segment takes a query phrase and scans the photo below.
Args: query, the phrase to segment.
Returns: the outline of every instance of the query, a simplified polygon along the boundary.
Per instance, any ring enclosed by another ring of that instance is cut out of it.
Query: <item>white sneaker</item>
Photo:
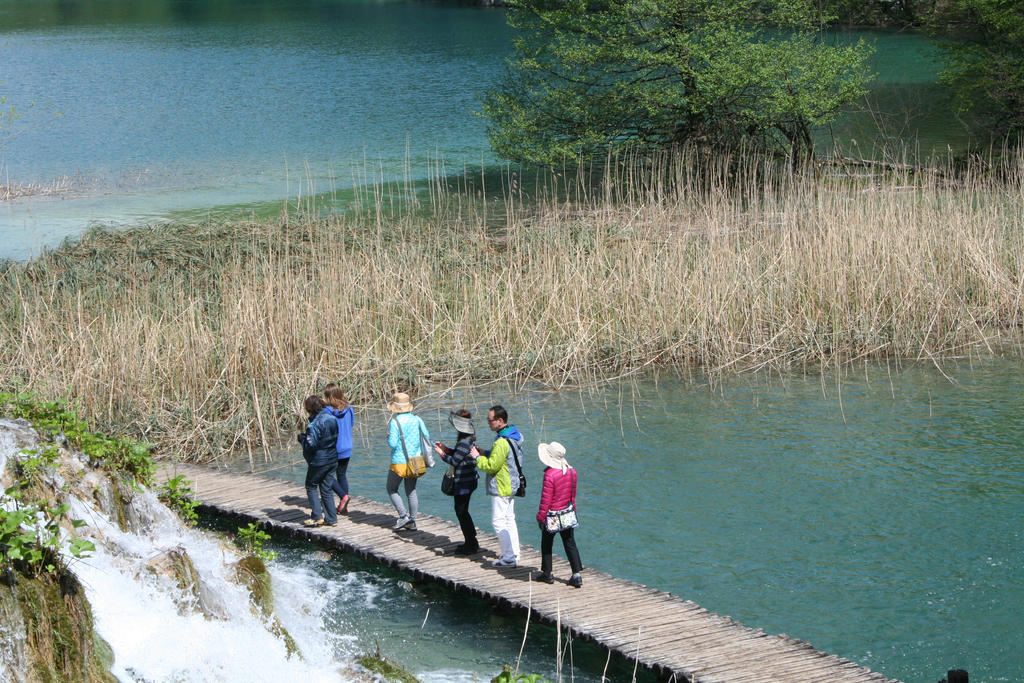
[[[492,566],[497,567],[517,567],[518,563],[514,560],[499,559],[492,562]]]
[[[393,527],[393,530],[398,530],[403,528],[407,525],[412,521],[410,517],[406,515],[407,516],[402,516],[397,519]]]

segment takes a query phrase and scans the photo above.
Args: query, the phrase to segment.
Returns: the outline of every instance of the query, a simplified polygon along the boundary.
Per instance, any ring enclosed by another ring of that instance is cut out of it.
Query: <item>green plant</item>
[[[256,523],[249,523],[247,527],[238,527],[237,541],[246,553],[256,556],[263,560],[268,561],[276,559],[276,552],[263,549],[263,543],[271,538],[270,535],[259,529]]]
[[[138,442],[129,438],[110,437],[89,430],[85,422],[77,417],[77,413],[69,408],[61,401],[41,401],[32,393],[0,393],[0,414],[27,419],[44,438],[55,439],[62,434],[70,445],[82,451],[93,464],[128,476],[142,484],[150,484],[155,468],[151,454],[154,444]],[[48,447],[38,454],[52,463],[56,456],[56,451]]]
[[[377,655],[365,654],[357,657],[358,664],[373,673],[381,680],[391,683],[419,683],[419,680],[400,665],[380,655],[378,643]]]
[[[824,18],[811,0],[623,0],[615,3],[590,0],[510,0],[507,22],[517,31],[507,77],[489,93],[482,111],[489,119],[488,139],[496,153],[512,160],[552,165],[629,144],[648,151],[673,149],[690,141],[730,150],[749,142],[802,159],[813,155],[811,128],[832,122],[844,105],[864,95],[870,49],[863,42],[847,47],[829,45],[817,34]]]
[[[501,673],[490,681],[493,683],[550,683],[546,678],[545,680],[541,674],[524,674],[514,675],[510,666],[505,665]]]
[[[1024,49],[1024,6],[1017,0],[952,0],[940,4],[930,22],[934,40],[945,53],[945,67],[941,73],[942,82],[950,87],[960,110],[973,113],[978,119],[978,131],[1019,141],[1018,136],[1024,133]]]
[[[188,526],[194,526],[198,520],[198,516],[195,510],[201,503],[195,499],[195,492],[190,486],[191,482],[182,475],[178,475],[164,482],[158,489],[158,498],[175,511]]]
[[[28,482],[36,482],[48,468],[55,463],[59,453],[56,445],[50,444],[42,447],[21,450],[19,455],[24,456],[15,461],[13,465],[16,475]]]
[[[15,505],[12,510],[0,508],[0,560],[7,569],[16,569],[30,576],[36,576],[43,572],[55,572],[61,565],[60,554],[61,544],[60,525],[70,508],[67,504],[50,505],[43,501],[21,504],[22,488],[21,484],[6,489],[4,498]],[[75,538],[69,541],[65,547],[74,558],[84,558],[88,552],[95,550],[94,544],[87,539]],[[75,519],[69,521],[74,528],[82,527],[85,522]]]

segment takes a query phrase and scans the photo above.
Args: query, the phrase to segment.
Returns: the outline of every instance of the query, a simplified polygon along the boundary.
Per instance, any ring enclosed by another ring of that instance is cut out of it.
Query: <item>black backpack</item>
[[[526,493],[526,478],[521,466],[522,452],[519,443],[507,437],[503,437],[508,442],[511,450],[519,477],[519,488],[512,494],[516,497],[525,497]]]

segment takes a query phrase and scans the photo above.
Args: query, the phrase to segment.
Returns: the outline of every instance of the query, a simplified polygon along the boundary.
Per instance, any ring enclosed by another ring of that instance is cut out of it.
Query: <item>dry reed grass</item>
[[[81,180],[67,176],[62,176],[46,183],[22,183],[14,184],[0,182],[0,201],[7,201],[25,197],[43,197],[66,196],[80,190],[82,186]]]
[[[641,166],[615,160],[597,187],[575,181],[557,193],[571,198],[524,205],[512,190],[500,206],[446,194],[439,184],[430,188],[430,211],[392,210],[387,188],[370,188],[362,211],[322,218],[289,215],[275,221],[91,231],[81,241],[0,273],[0,359],[6,384],[48,396],[74,396],[78,408],[96,424],[128,430],[187,457],[210,457],[276,437],[278,430],[294,428],[299,399],[331,380],[339,381],[357,403],[376,401],[397,388],[416,388],[429,381],[587,382],[659,367],[700,366],[713,373],[883,357],[943,358],[992,349],[1002,338],[1015,338],[1021,323],[1024,262],[1024,161],[1007,161],[998,180],[982,173],[965,173],[952,183],[942,174],[865,179],[800,177],[774,171],[770,164],[704,163],[695,152]]]

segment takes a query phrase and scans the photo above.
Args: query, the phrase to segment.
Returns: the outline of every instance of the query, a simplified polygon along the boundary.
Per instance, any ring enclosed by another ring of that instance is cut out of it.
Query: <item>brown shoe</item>
[[[322,518],[314,519],[310,518],[303,521],[303,526],[308,527],[316,527],[323,526],[325,523]]]

